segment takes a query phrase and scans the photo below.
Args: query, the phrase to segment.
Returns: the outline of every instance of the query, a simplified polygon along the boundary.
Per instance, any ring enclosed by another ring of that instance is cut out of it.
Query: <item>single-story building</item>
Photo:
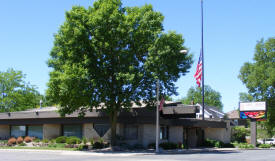
[[[28,136],[36,137],[42,139],[52,139],[61,136],[76,136],[80,138],[102,138],[106,140],[110,140],[110,127],[108,115],[100,110],[94,110],[86,113],[85,117],[78,117],[78,113],[74,113],[61,118],[58,112],[58,108],[54,107],[46,107],[39,109],[34,109],[27,111],[0,113],[0,139],[7,139],[11,137]],[[203,120],[196,118],[196,115],[199,111],[199,106],[195,105],[186,105],[176,102],[166,104],[160,114],[160,142],[166,142],[183,143],[190,147],[200,146],[204,138],[207,138],[222,141],[226,143],[230,142],[231,127],[228,121],[220,119],[210,119]],[[146,147],[149,144],[155,142],[155,121],[156,123],[155,109],[146,108],[144,105],[140,106],[135,105],[129,110],[122,110],[118,115],[117,134],[119,142],[130,144],[141,144]]]

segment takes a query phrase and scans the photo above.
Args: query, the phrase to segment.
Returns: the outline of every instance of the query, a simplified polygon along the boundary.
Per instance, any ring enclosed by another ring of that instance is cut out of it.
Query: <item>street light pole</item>
[[[156,145],[156,151],[154,152],[159,153],[159,138],[160,134],[159,127],[159,94],[160,82],[158,77],[156,85],[156,142],[155,147]],[[183,49],[185,50],[180,50],[179,53],[186,54],[188,53],[188,50]]]
[[[159,84],[159,79],[157,79],[157,82],[156,87],[157,85],[156,93],[157,97],[156,101],[157,99],[156,108],[156,153],[159,153],[159,86],[160,82]]]

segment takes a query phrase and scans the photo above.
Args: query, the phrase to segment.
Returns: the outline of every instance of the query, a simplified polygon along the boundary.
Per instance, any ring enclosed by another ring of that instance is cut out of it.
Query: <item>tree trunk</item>
[[[113,113],[112,111],[110,117],[111,131],[111,146],[115,146],[116,144],[116,132],[117,118],[117,111],[113,111]]]

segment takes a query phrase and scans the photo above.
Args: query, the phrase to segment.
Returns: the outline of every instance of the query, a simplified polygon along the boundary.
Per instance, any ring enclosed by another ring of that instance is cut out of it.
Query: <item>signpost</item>
[[[266,113],[266,102],[243,102],[239,104],[240,116],[241,119],[250,119],[251,121],[251,127],[250,125],[251,133],[251,144],[255,146],[256,146],[257,142],[256,138],[257,134],[257,132],[256,121],[265,120],[267,116]]]

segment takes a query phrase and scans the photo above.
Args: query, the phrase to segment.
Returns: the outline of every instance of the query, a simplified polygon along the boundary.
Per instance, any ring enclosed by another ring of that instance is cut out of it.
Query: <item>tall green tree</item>
[[[247,93],[243,92],[240,92],[242,93],[239,93],[239,98],[240,102],[252,102],[254,100],[253,96]]]
[[[144,101],[149,106],[154,104],[156,93],[156,79],[160,80],[160,91],[167,96],[177,94],[174,82],[182,75],[186,73],[192,63],[192,55],[186,54],[180,54],[180,50],[187,49],[183,46],[184,40],[181,35],[174,32],[164,33],[162,24],[164,18],[162,14],[153,10],[152,5],[147,5],[140,7],[123,7],[120,0],[99,0],[94,2],[93,6],[86,9],[84,7],[76,6],[66,13],[66,20],[55,36],[54,46],[50,54],[50,58],[48,64],[53,70],[50,74],[49,87],[47,94],[54,102],[60,105],[60,110],[61,115],[68,114],[78,110],[80,115],[84,115],[86,111],[95,108],[100,108],[106,112],[109,116],[111,125],[111,144],[115,145],[115,140],[117,116],[121,108],[130,108],[133,102],[140,104],[140,101]]]
[[[213,90],[210,86],[206,85],[205,86],[205,91],[204,89],[205,95],[205,104],[211,106],[217,107],[218,109],[222,111],[223,107],[223,105],[221,101],[221,94],[217,91]],[[185,104],[190,104],[191,102],[198,103],[202,104],[202,89],[198,87],[194,88],[195,87],[192,87],[188,90],[187,95],[187,96],[180,101]]]
[[[27,109],[34,108],[39,105],[39,101],[41,97],[41,96],[34,86],[29,84],[24,81],[25,76],[21,71],[17,71],[12,69],[8,69],[7,71],[3,72],[0,71],[0,111],[3,112],[8,112],[25,110]]]
[[[267,117],[267,121],[266,125],[269,132],[272,133],[275,126],[275,38],[273,37],[264,41],[263,39],[259,41],[256,45],[253,61],[251,62],[246,62],[241,68],[239,76],[241,80],[246,86],[250,95],[253,96],[253,100],[258,101],[266,101],[268,110]]]

